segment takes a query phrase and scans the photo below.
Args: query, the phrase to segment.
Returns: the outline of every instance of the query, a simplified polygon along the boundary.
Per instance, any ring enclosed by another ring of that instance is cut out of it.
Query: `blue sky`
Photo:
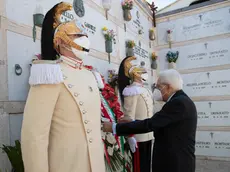
[[[146,1],[150,2],[154,1],[156,5],[157,7],[158,5],[158,9],[164,8],[166,6],[175,1],[176,0],[148,0]]]

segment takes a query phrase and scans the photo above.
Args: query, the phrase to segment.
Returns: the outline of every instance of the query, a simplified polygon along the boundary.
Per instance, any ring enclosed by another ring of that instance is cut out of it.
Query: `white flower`
[[[108,146],[107,150],[109,155],[112,156],[113,156],[113,153],[114,151],[112,147]]]
[[[102,139],[105,140],[106,136],[107,135],[103,132],[101,132]]]
[[[116,140],[114,136],[110,133],[108,134],[107,135],[106,140],[111,144],[115,144],[116,142]]]
[[[117,143],[114,147],[115,152],[116,151],[119,150],[119,147]]]

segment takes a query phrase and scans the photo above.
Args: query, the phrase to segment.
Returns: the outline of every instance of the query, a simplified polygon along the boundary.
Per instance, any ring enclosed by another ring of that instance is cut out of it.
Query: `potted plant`
[[[155,53],[154,51],[151,55],[151,61],[152,59],[151,68],[153,69],[157,69],[157,59],[158,57]]]
[[[169,44],[169,48],[171,48],[172,42],[172,35],[171,37],[172,31],[170,30],[171,29],[167,30],[167,40]]]
[[[133,0],[124,0],[122,2],[122,6],[124,19],[125,21],[129,21],[133,18],[132,17],[130,10],[134,9],[133,8],[133,4],[134,4]]]
[[[107,54],[108,52],[109,58],[108,56],[109,60],[109,64],[110,62],[110,53],[112,53],[113,49],[112,50],[112,45],[113,43],[116,44],[115,33],[113,30],[109,30],[105,27],[103,27],[102,30],[105,40],[105,47]]]
[[[134,56],[134,49],[135,45],[136,45],[134,41],[129,40],[129,41],[126,42],[126,47],[127,47],[126,51],[126,55],[129,56]]]
[[[149,31],[149,39],[153,41],[154,39],[155,41],[155,36],[154,29],[152,27]]]
[[[15,146],[9,146],[3,145],[3,147],[1,149],[7,154],[8,158],[11,163],[12,168],[12,172],[24,172],[24,167],[22,157],[21,149],[21,145],[19,141],[20,140],[16,140],[15,142]]]
[[[169,64],[168,68],[171,69],[175,69],[176,67],[176,62],[179,56],[179,52],[178,51],[174,52],[169,51],[166,55],[167,60],[169,63]]]

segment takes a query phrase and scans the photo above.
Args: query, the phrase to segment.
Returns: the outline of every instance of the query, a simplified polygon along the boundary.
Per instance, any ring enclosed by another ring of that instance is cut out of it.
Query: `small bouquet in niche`
[[[124,19],[125,21],[129,21],[133,18],[132,17],[130,10],[134,9],[133,8],[134,2],[133,0],[123,0],[122,2],[122,6]]]
[[[117,94],[116,89],[116,87],[118,83],[117,84],[118,75],[116,70],[108,70],[108,82],[110,86],[114,89],[115,89],[115,93]]]
[[[151,52],[151,61],[152,59],[151,68],[153,69],[157,69],[157,59],[158,57],[154,51],[152,54]]]
[[[104,34],[105,42],[105,47],[107,54],[108,52],[109,64],[110,62],[110,53],[112,53],[113,49],[112,50],[112,45],[113,43],[116,44],[116,40],[115,38],[116,34],[114,30],[111,29],[110,31],[107,27],[103,27],[102,30],[103,36]]]
[[[132,40],[130,40],[126,42],[126,49],[127,47],[126,51],[126,55],[129,56],[134,56],[134,48],[136,45],[134,41]]]
[[[171,69],[175,69],[176,67],[176,62],[178,59],[179,55],[179,51],[173,52],[169,51],[166,55],[167,60],[169,63],[169,68]]]

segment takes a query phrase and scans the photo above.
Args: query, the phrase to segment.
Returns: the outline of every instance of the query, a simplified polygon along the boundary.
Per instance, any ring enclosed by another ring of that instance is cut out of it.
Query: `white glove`
[[[129,139],[128,137],[128,143],[133,154],[134,153],[136,152],[136,148],[138,148],[136,139],[134,137],[130,137]]]

